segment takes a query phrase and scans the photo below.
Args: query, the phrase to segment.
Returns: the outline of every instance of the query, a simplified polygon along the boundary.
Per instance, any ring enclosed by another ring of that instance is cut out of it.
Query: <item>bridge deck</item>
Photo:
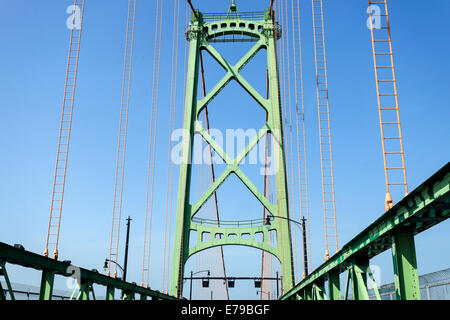
[[[360,258],[369,259],[391,248],[392,246],[392,237],[399,232],[406,232],[414,236],[449,218],[450,214],[450,162],[446,165],[397,204],[345,245],[333,256],[326,262],[321,265],[282,297],[281,300],[292,299],[304,289],[318,283],[323,283],[332,271],[341,273],[348,269],[349,265],[353,259]]]

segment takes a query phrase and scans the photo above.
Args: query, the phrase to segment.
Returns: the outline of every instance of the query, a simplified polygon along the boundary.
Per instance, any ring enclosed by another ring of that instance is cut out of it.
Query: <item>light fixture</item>
[[[234,288],[235,286],[235,279],[229,279],[228,282],[228,288]]]
[[[273,216],[269,215],[265,218],[264,226],[268,229],[271,227],[271,220],[273,220]]]
[[[255,288],[261,288],[261,279],[255,279],[255,283],[254,281]]]

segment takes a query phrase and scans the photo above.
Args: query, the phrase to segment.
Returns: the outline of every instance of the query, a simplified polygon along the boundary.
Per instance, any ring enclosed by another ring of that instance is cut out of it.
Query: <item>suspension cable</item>
[[[202,80],[202,84],[203,92],[204,96],[206,96],[206,87],[204,69],[202,52],[200,50],[200,60]],[[209,143],[209,151],[211,159],[211,165],[212,183],[215,184],[215,172],[213,160],[213,150],[211,145]],[[217,193],[218,192],[214,192],[214,199],[215,203],[216,215],[219,228],[220,226],[220,220],[218,204]],[[207,127],[207,132],[210,133],[210,126],[208,108],[209,107],[205,106],[205,115]],[[222,262],[222,266],[225,278],[226,276],[226,272],[224,256],[223,250],[223,246],[220,246]],[[226,281],[225,283],[227,299],[229,300],[228,284]],[[219,236],[222,238],[222,235]]]
[[[316,77],[319,126],[320,146],[321,159],[322,181],[325,234],[326,245],[325,260],[328,260],[330,256],[338,251],[338,242],[336,216],[333,164],[331,136],[331,128],[328,87],[328,79],[326,53],[323,10],[323,0],[312,0],[313,25],[314,37]]]
[[[155,25],[155,34],[154,57],[152,89],[152,101],[151,116],[150,131],[149,156],[147,180],[146,212],[145,225],[144,248],[142,278],[142,285],[149,287],[150,268],[151,236],[153,210],[154,190],[156,146],[158,111],[159,89],[160,62],[161,50],[161,42],[162,20],[164,0],[157,0],[156,10],[157,10]]]
[[[187,2],[189,5],[191,9],[195,16],[196,17],[198,18],[198,16],[197,12],[194,8],[192,3],[191,0],[187,0]]]
[[[44,256],[48,258],[50,246],[54,249],[53,255],[53,259],[58,260],[58,250],[62,211],[65,187],[68,158],[74,104],[78,69],[82,30],[84,14],[85,0],[83,0],[80,7],[77,0],[74,0],[73,11],[73,17],[69,47],[68,57],[65,81],[65,85],[59,136],[58,147],[54,178],[50,213],[46,245]]]
[[[267,197],[267,173],[268,151],[268,134],[266,134],[265,141],[265,150],[264,171],[264,197],[268,198]],[[269,87],[270,89],[269,80],[269,76],[268,67],[266,70],[266,98],[268,101],[269,97]],[[264,249],[261,253],[262,258],[261,267],[261,278],[264,278],[265,253]],[[267,209],[263,205],[263,221],[265,221],[266,217],[266,213]],[[262,279],[261,281],[261,288],[264,288],[263,284],[265,283]],[[266,113],[266,124],[268,120],[268,113]],[[260,300],[263,300],[263,296],[262,293],[260,296]],[[268,268],[269,270],[269,275],[270,273],[270,264]],[[263,241],[265,240],[263,234]],[[270,235],[269,237],[269,243],[270,241]]]
[[[307,221],[306,227],[307,239],[307,243],[302,244],[308,248],[308,252],[307,256],[303,255],[303,265],[305,265],[305,260],[311,261],[310,225],[309,212],[308,178],[307,169],[306,144],[306,132],[305,123],[304,100],[303,77],[303,65],[302,50],[301,29],[300,6],[299,0],[292,0],[292,34],[295,77],[294,78],[296,109],[297,146],[299,185],[299,203],[300,215],[303,219],[306,213]],[[304,278],[308,274],[310,270],[306,269],[303,274]],[[310,263],[308,268],[311,268]]]
[[[168,172],[167,177],[168,177],[166,201],[165,229],[164,250],[163,275],[163,292],[167,292],[169,287],[168,284],[166,290],[166,273],[169,280],[170,269],[169,271],[170,264],[169,261],[171,237],[171,226],[173,194],[173,161],[171,161],[172,140],[171,135],[175,127],[177,95],[178,56],[179,28],[179,22],[180,4],[179,0],[176,0],[174,6],[174,14],[175,20],[173,32],[172,55],[171,85],[170,108],[169,133],[168,163],[167,164]]]
[[[284,17],[283,22],[285,27],[284,28],[286,35],[284,40],[286,61],[287,65],[285,71],[287,74],[287,79],[285,75],[285,80],[287,80],[287,94],[285,93],[287,100],[287,106],[285,101],[285,106],[288,111],[288,118],[286,115],[286,128],[288,141],[286,148],[289,146],[288,152],[287,153],[289,158],[287,159],[288,165],[288,168],[290,163],[290,177],[291,179],[290,184],[289,197],[290,201],[293,215],[293,219],[296,220],[296,204],[294,195],[295,193],[294,172],[293,149],[292,118],[292,107],[291,84],[291,68],[289,47],[290,47],[289,27],[288,16],[288,7],[287,0],[285,0],[282,16]],[[297,253],[297,232],[296,228],[293,228],[294,249],[294,253]],[[295,274],[298,274],[298,267],[297,254],[295,254],[294,257]]]
[[[391,188],[403,191],[403,195],[408,195],[408,187],[405,164],[405,158],[399,108],[398,94],[393,53],[389,15],[387,0],[382,0],[376,1],[368,0],[369,5],[370,25],[374,66],[378,103],[379,118],[382,146],[386,186],[385,209],[387,211],[393,207],[393,201],[391,193]],[[383,6],[378,6],[379,13],[372,14],[373,5],[378,5],[383,3]],[[373,22],[373,18],[379,19],[380,26],[375,26]]]
[[[127,22],[123,76],[120,114],[116,170],[112,222],[109,258],[109,260],[115,263],[108,263],[108,270],[107,275],[110,276],[112,267],[114,270],[114,278],[117,278],[117,269],[121,220],[122,201],[125,161],[128,121],[128,116],[130,96],[132,65],[133,56],[134,34],[136,6],[136,0],[129,0]]]

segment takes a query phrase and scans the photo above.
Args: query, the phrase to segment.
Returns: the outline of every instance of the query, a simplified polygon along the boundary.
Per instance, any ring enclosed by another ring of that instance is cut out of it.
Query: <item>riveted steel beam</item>
[[[346,244],[342,249],[315,270],[281,298],[282,300],[287,299],[298,292],[311,285],[329,273],[334,270],[340,273],[346,270],[355,258],[365,258],[369,259],[393,247],[393,259],[396,272],[397,295],[398,299],[420,299],[417,282],[417,263],[415,255],[414,236],[449,218],[450,208],[450,163],[448,163],[374,222]],[[427,219],[427,223],[415,224],[423,219]]]

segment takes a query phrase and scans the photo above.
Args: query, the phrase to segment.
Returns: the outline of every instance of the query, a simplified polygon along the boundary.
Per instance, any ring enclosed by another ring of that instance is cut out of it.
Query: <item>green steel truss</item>
[[[180,168],[177,219],[171,281],[171,295],[182,298],[184,267],[189,257],[203,250],[223,245],[238,245],[251,247],[266,251],[275,256],[281,263],[283,276],[282,287],[285,293],[293,287],[294,281],[290,228],[288,220],[276,219],[269,230],[262,225],[243,228],[226,228],[200,224],[192,221],[201,208],[214,194],[230,175],[235,174],[271,215],[289,218],[282,122],[276,47],[276,42],[281,36],[281,31],[268,12],[260,14],[204,15],[197,11],[192,17],[191,24],[186,33],[187,38],[190,42],[188,71],[186,89],[186,101],[183,127],[186,133],[182,141],[182,162]],[[230,158],[214,140],[198,120],[200,113],[226,86],[233,79],[267,112],[268,120],[256,136],[235,159]],[[268,133],[272,135],[276,150],[275,155],[278,165],[278,169],[275,175],[277,200],[276,204],[271,203],[264,195],[246,176],[238,166]],[[196,203],[189,204],[192,168],[191,164],[194,134],[200,134],[204,139],[225,162],[228,167],[205,192]],[[240,73],[243,68],[262,49],[267,50],[267,65],[269,77],[270,99],[265,99],[252,87]],[[199,58],[202,50],[207,51],[223,68],[227,73],[214,88],[201,99],[197,97],[199,74]],[[232,65],[220,55],[210,43],[219,42],[230,43],[240,41],[254,41],[254,46],[241,59],[236,65]],[[276,230],[277,236],[276,248],[268,243],[268,231]],[[190,231],[197,231],[197,245],[190,247],[189,239]],[[255,236],[258,232],[264,235],[262,242],[255,241]],[[202,235],[206,233],[211,234],[207,242]],[[247,240],[242,235],[251,235]],[[249,20],[241,19],[246,16]]]
[[[323,296],[317,294],[314,288],[321,288],[325,282],[328,282],[329,300],[337,300],[341,299],[339,275],[347,270],[347,278],[343,298],[348,299],[350,286],[351,286],[354,300],[369,300],[368,289],[368,280],[372,283],[376,298],[381,299],[369,266],[370,259],[389,249],[392,251],[393,265],[397,300],[420,300],[420,294],[414,236],[444,221],[450,217],[450,162],[349,242],[337,253],[314,271],[283,296],[281,300],[318,299]]]
[[[0,279],[3,277],[7,285],[8,296],[5,295],[3,289],[0,284],[0,300],[9,299],[14,299],[13,290],[6,269],[6,264],[12,264],[21,266],[27,268],[31,268],[42,271],[42,277],[40,289],[40,300],[51,300],[53,295],[54,280],[56,275],[64,277],[73,277],[75,269],[79,282],[77,287],[78,293],[76,299],[83,300],[95,299],[95,295],[93,289],[94,284],[106,287],[106,300],[114,300],[114,291],[119,290],[123,292],[124,299],[133,300],[136,294],[140,295],[140,298],[145,300],[148,298],[159,300],[176,300],[176,298],[148,288],[141,287],[133,283],[129,283],[101,274],[94,270],[89,270],[73,266],[68,262],[62,262],[52,259],[5,244],[0,242]]]

